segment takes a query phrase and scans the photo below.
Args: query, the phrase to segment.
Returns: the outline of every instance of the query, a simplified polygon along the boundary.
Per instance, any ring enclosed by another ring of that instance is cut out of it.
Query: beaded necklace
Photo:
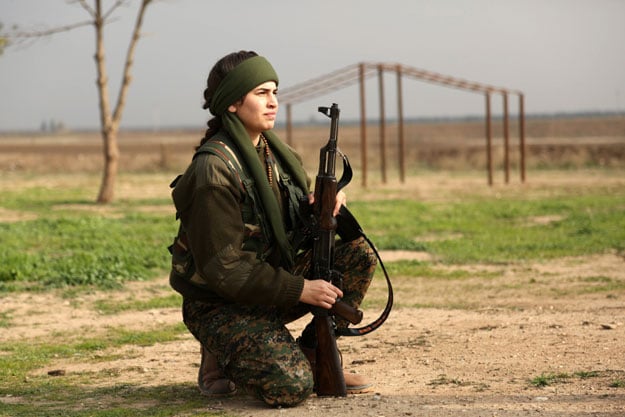
[[[269,145],[267,140],[263,134],[261,134],[260,137],[264,144],[264,156],[265,156],[267,176],[269,184],[272,185],[273,181],[273,172],[272,165],[273,159],[270,154],[270,152]]]

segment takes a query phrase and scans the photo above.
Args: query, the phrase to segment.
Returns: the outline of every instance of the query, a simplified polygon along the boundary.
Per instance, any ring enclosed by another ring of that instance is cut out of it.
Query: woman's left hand
[[[336,196],[335,205],[333,212],[333,216],[337,216],[339,212],[342,205],[346,205],[347,199],[346,195],[343,191],[339,191]],[[308,198],[309,204],[313,204],[315,200],[314,198],[314,194],[310,193],[309,195],[308,193]]]
[[[336,196],[336,200],[335,207],[333,213],[333,214],[336,218],[342,205],[346,205],[347,199],[346,195],[343,191],[339,191]]]

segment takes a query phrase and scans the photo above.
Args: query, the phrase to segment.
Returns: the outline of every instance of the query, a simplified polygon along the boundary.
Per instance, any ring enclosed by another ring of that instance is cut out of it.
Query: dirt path
[[[625,416],[625,295],[622,284],[625,280],[625,263],[622,257],[609,254],[540,264],[506,267],[502,272],[506,278],[492,283],[486,278],[468,280],[455,292],[459,282],[433,284],[418,278],[398,281],[395,289],[398,305],[385,325],[373,334],[361,338],[341,339],[340,343],[347,369],[368,375],[375,383],[374,393],[343,398],[311,398],[295,409],[267,409],[259,402],[243,394],[228,398],[206,400],[206,409],[241,416],[383,416]],[[103,299],[107,301],[148,298],[170,293],[164,278],[155,281],[129,284],[125,291],[87,294],[68,301],[51,294],[20,294],[0,299],[0,312],[10,314],[12,325],[10,333],[3,330],[3,340],[26,340],[50,337],[59,332],[65,334],[98,333],[114,327],[143,330],[181,321],[178,309],[171,308],[106,315],[93,309],[94,302]],[[181,340],[147,347],[129,346],[109,354],[115,359],[95,361],[90,358],[76,358],[59,360],[35,371],[35,375],[45,375],[51,370],[62,369],[66,374],[109,370],[110,375],[96,382],[105,386],[123,384],[144,387],[166,384],[183,384],[194,392],[199,358],[197,342],[185,335]],[[594,289],[557,295],[581,282],[590,282],[604,276],[603,282],[621,283],[616,290],[602,289],[599,281]],[[442,304],[453,302],[455,296],[473,308],[454,309],[435,306],[437,299]],[[542,376],[547,386],[537,387],[530,382]],[[405,305],[424,305],[428,300],[434,307],[411,309]],[[290,327],[297,333],[305,323],[296,322]],[[365,312],[371,318],[376,312]]]

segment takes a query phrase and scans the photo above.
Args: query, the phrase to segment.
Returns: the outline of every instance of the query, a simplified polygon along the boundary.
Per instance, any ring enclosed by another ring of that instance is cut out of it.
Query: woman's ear
[[[237,106],[234,104],[233,104],[228,107],[228,111],[232,113],[236,113],[237,111]]]

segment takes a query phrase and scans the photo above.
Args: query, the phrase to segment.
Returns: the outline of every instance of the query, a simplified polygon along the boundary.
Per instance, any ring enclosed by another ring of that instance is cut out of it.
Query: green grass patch
[[[93,286],[99,288],[117,288],[125,281],[150,279],[168,270],[170,260],[167,248],[177,229],[172,204],[169,199],[144,199],[122,200],[106,206],[101,206],[91,202],[91,190],[79,188],[49,189],[41,187],[35,187],[3,194],[2,207],[31,215],[34,219],[0,224],[0,233],[3,243],[0,249],[0,291],[33,290],[82,286]],[[171,208],[172,214],[142,212],[137,207],[146,205]]]
[[[0,252],[0,289],[28,289],[55,288],[78,285],[91,285],[107,288],[117,287],[124,281],[150,278],[166,270],[169,260],[166,245],[166,236],[173,236],[174,225],[171,220],[156,216],[134,214],[120,219],[114,219],[90,216],[78,216],[48,219],[42,218],[30,221],[0,224],[0,233],[5,238]]]
[[[571,194],[535,199],[516,196],[505,199],[494,197],[482,197],[442,203],[433,202],[429,203],[405,199],[370,202],[351,202],[350,207],[379,249],[423,250],[432,254],[439,260],[446,263],[504,263],[520,260],[541,260],[567,256],[574,256],[625,250],[625,198],[622,193],[578,195],[572,191]]]
[[[596,371],[579,371],[572,374],[575,376],[579,378],[584,379],[599,377],[600,376],[600,372]]]
[[[497,194],[463,195],[449,201],[418,201],[412,198],[379,200],[375,202],[352,201],[349,206],[378,248],[429,252],[437,262],[449,264],[480,263],[502,264],[527,260],[546,260],[564,256],[574,256],[625,250],[625,190],[600,188],[582,192],[572,188],[560,190],[554,195],[512,193],[504,198]],[[34,187],[23,190],[3,193],[2,208],[32,215],[27,220],[0,223],[0,233],[3,243],[0,249],[0,292],[84,287],[119,288],[124,281],[149,279],[166,273],[171,262],[167,248],[176,232],[177,225],[170,200],[155,198],[121,200],[110,205],[100,206],[90,202],[92,190],[80,188],[54,189]],[[424,277],[431,272],[426,264],[400,263],[391,267],[394,274],[418,274]],[[620,289],[622,284],[606,282],[601,290]],[[447,279],[463,279],[462,271],[448,273]],[[163,212],[145,212],[141,207],[164,207]]]
[[[565,383],[569,380],[576,378],[582,379],[597,378],[602,376],[602,372],[598,371],[578,371],[571,374],[565,373],[544,373],[534,378],[530,381],[531,385],[538,387],[544,387],[560,383]]]
[[[620,379],[612,382],[609,386],[612,388],[625,388],[625,380]]]
[[[540,387],[544,387],[552,385],[555,383],[561,383],[572,377],[566,373],[556,373],[558,374],[550,373],[546,374],[544,373],[532,379],[530,382],[533,386]]]

